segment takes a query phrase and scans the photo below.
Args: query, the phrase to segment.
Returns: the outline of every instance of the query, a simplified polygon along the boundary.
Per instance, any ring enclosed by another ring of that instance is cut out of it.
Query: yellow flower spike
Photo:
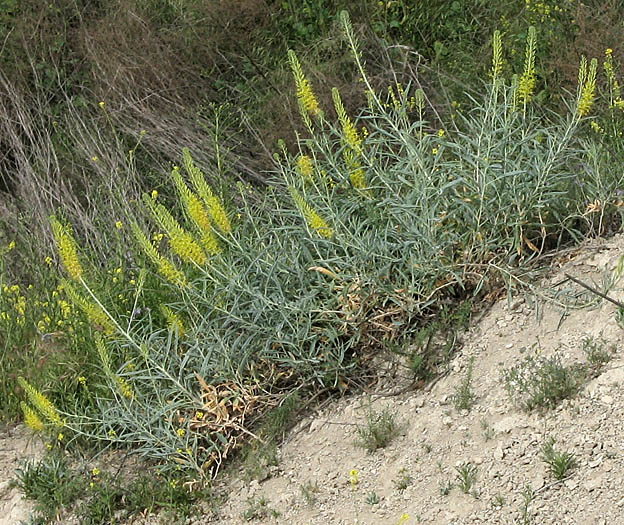
[[[200,243],[211,255],[215,255],[221,251],[217,240],[214,235],[213,230],[208,213],[201,201],[188,187],[182,177],[177,167],[172,171],[172,175],[186,213],[201,235]]]
[[[525,58],[523,74],[520,77],[518,87],[518,97],[520,102],[525,105],[530,101],[533,95],[536,83],[536,78],[535,61],[537,41],[535,26],[529,26],[525,52]]]
[[[577,109],[577,115],[580,117],[586,116],[590,112],[596,97],[595,93],[596,85],[597,62],[596,58],[592,59],[582,87]]]
[[[165,305],[161,305],[160,309],[167,322],[168,328],[171,331],[177,332],[179,338],[182,339],[184,336],[185,331],[184,326],[181,320],[178,315]]]
[[[20,402],[20,406],[24,415],[24,422],[33,432],[38,433],[42,432],[45,428],[44,424],[41,420],[36,412],[26,403],[22,401]]]
[[[498,29],[494,32],[492,45],[493,49],[492,63],[491,76],[494,83],[499,79],[502,73],[503,68],[502,45],[501,33]]]
[[[104,310],[96,303],[91,302],[78,294],[70,284],[69,282],[63,281],[65,292],[72,302],[82,310],[92,324],[98,329],[103,330],[106,335],[112,335],[115,331],[115,327]]]
[[[618,107],[618,102],[621,102],[621,88],[616,76],[615,69],[613,64],[612,49],[608,48],[605,52],[605,58],[603,65],[609,89],[610,107]]]
[[[198,194],[205,204],[212,219],[219,229],[224,233],[230,233],[232,229],[231,224],[224,207],[220,200],[214,194],[212,190],[206,181],[204,175],[199,168],[197,168],[193,160],[189,148],[183,148],[183,159],[185,167],[194,186]]]
[[[333,236],[334,232],[322,218],[305,200],[293,187],[289,187],[291,195],[296,205],[309,227],[317,232],[321,236],[328,239]]]
[[[155,218],[161,223],[162,227],[166,230],[169,237],[169,245],[173,251],[183,260],[187,262],[192,262],[202,267],[207,261],[206,256],[202,249],[191,234],[183,229],[179,223],[162,204],[154,203],[145,193],[143,197],[144,202],[150,210]]]
[[[83,271],[81,264],[78,257],[76,243],[68,228],[64,227],[55,216],[51,216],[50,221],[56,242],[59,255],[67,272],[72,279],[76,281],[80,281],[82,277]]]
[[[337,88],[332,88],[332,96],[334,104],[343,132],[344,138],[349,147],[355,151],[358,155],[362,153],[362,140],[355,126],[347,114],[341,99],[340,94]]]
[[[298,59],[294,51],[292,50],[288,50],[288,57],[295,81],[296,91],[296,95],[303,115],[310,115],[314,117],[322,117],[323,114],[315,95],[310,85],[309,79],[305,75]]]
[[[311,181],[314,171],[314,167],[312,159],[307,155],[300,155],[297,160],[297,170],[300,175],[307,181]]]
[[[30,384],[21,376],[17,378],[19,385],[24,389],[30,402],[46,419],[56,426],[61,427],[64,425],[62,420],[57,410],[51,401],[43,394]]]
[[[120,376],[116,375],[115,380],[116,385],[119,392],[122,396],[129,400],[134,398],[134,392],[132,388],[126,380]]]

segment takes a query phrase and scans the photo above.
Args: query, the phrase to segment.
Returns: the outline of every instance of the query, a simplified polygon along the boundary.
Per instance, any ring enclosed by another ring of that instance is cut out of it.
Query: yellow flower
[[[195,415],[195,418],[198,420],[202,420],[204,416],[204,413],[200,411],[197,411]]]
[[[433,148],[432,151],[432,153],[434,156],[437,155],[439,150],[437,149],[439,148]]]
[[[164,316],[167,322],[168,329],[173,332],[177,332],[178,337],[181,339],[184,337],[184,326],[180,318],[170,308],[165,305],[161,305],[160,309]]]
[[[438,133],[438,137],[443,138],[445,134],[445,130],[443,129],[439,129]]]
[[[215,196],[209,185],[207,183],[203,174],[200,169],[196,167],[188,148],[183,148],[183,158],[185,167],[198,194],[205,204],[212,219],[223,233],[230,233],[232,229],[231,224],[224,207],[219,198]]]
[[[524,71],[519,80],[518,89],[518,97],[521,103],[526,104],[531,100],[536,84],[536,72],[535,67],[536,45],[537,42],[535,26],[530,26],[527,39],[525,53]]]
[[[100,469],[96,467],[95,466],[92,470],[92,474],[95,478],[96,477],[100,474]]]
[[[293,50],[288,50],[288,56],[295,81],[296,91],[296,95],[302,112],[314,116],[322,116],[322,112],[315,95],[296,55]]]
[[[44,423],[41,420],[36,412],[26,403],[22,401],[20,404],[22,411],[24,415],[24,421],[27,426],[36,433],[39,433],[43,431],[45,427]]]
[[[60,442],[64,440],[64,434],[59,432],[57,436],[57,440]]]
[[[11,241],[7,246],[7,252],[13,250],[15,247],[16,246],[15,241]]]
[[[347,114],[341,99],[340,94],[337,88],[332,88],[332,96],[334,104],[343,132],[346,143],[358,154],[362,154],[362,140],[355,126]]]
[[[581,88],[581,92],[578,104],[577,111],[578,116],[582,117],[586,115],[591,111],[595,98],[597,62],[595,58],[591,60],[590,66]]]
[[[64,282],[65,291],[73,303],[79,307],[95,327],[102,330],[108,335],[115,333],[115,327],[104,310],[99,305],[88,300],[78,294],[68,282]]]
[[[499,30],[495,30],[493,38],[493,56],[491,74],[492,79],[495,83],[498,78],[499,78],[502,73],[503,68],[502,45],[501,34]]]
[[[184,437],[186,433],[186,430],[181,428],[178,428],[176,432],[176,434],[180,437]]]
[[[104,101],[100,101],[99,103],[99,107],[103,109],[105,108],[105,103]]]
[[[44,259],[44,262],[49,266],[51,266],[53,262],[52,258],[48,256]]]
[[[18,377],[18,384],[24,389],[31,404],[50,422],[57,426],[63,426],[63,422],[57,410],[50,400],[43,394],[30,384],[22,377]]]
[[[154,189],[155,190],[152,190],[151,194],[151,198],[155,200],[156,198],[157,200],[158,195],[158,191]]]
[[[207,212],[202,202],[188,187],[182,178],[178,167],[175,167],[172,173],[173,178],[184,206],[187,215],[195,225],[196,229],[201,235],[200,243],[210,254],[214,255],[220,252],[218,243],[213,233],[213,229]],[[216,217],[218,214],[222,224],[226,229],[230,224],[225,224],[218,211],[215,210]],[[226,222],[228,217],[225,217]]]
[[[81,280],[83,271],[78,257],[76,243],[69,230],[58,221],[55,216],[51,216],[50,220],[57,246],[58,251],[64,266],[71,278],[77,281]]]
[[[123,228],[123,223],[121,221],[117,221],[115,224],[115,227],[120,230],[121,229]]]
[[[354,488],[358,485],[359,481],[359,471],[356,469],[352,469],[349,473],[349,481],[352,487]]]
[[[297,160],[297,170],[301,176],[310,181],[314,172],[314,167],[312,159],[307,155],[300,155]]]
[[[134,396],[134,392],[132,388],[124,378],[115,375],[115,382],[119,391],[121,395],[127,399],[132,399]]]
[[[403,513],[400,517],[398,523],[398,525],[404,525],[409,520],[409,516],[407,513]]]
[[[304,218],[309,227],[316,231],[321,237],[330,238],[334,235],[333,229],[329,227],[327,223],[322,218],[304,199],[292,186],[289,189],[297,207]]]

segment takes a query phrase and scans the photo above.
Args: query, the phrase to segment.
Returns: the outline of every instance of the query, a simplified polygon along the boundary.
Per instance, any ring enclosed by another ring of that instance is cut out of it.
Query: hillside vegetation
[[[91,453],[108,448],[128,450],[153,463],[164,478],[201,482],[216,476],[227,458],[245,443],[247,457],[268,455],[306,400],[357,389],[374,381],[376,356],[387,352],[405,361],[417,381],[426,382],[444,370],[452,354],[455,330],[468,321],[474,306],[506,292],[511,295],[534,286],[534,274],[545,254],[585,239],[620,231],[622,213],[624,101],[621,97],[622,9],[614,2],[512,2],[495,7],[481,0],[442,1],[415,8],[412,2],[362,2],[348,14],[342,1],[183,2],[156,0],[114,2],[60,1],[47,4],[5,1],[0,4],[2,119],[0,130],[0,270],[1,414],[6,423],[21,419],[43,438],[51,452]]]

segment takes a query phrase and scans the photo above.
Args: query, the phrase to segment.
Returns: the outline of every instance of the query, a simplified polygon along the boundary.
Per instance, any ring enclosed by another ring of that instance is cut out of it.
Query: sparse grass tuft
[[[462,492],[466,494],[470,493],[476,480],[478,469],[477,465],[470,462],[465,462],[455,468],[457,474],[456,477],[458,485]]]
[[[401,468],[397,474],[397,476],[393,483],[396,490],[401,491],[405,490],[412,483],[413,479],[409,473],[406,468]]]
[[[455,389],[452,399],[454,405],[457,410],[465,410],[470,411],[476,402],[476,395],[474,392],[472,385],[473,374],[474,358],[471,358],[470,360],[464,377],[460,383]]]
[[[602,337],[596,338],[589,336],[583,339],[583,351],[590,366],[593,369],[594,373],[599,373],[604,367],[613,357],[614,352],[613,349],[607,348],[607,342]]]
[[[253,498],[248,499],[247,502],[248,507],[243,511],[242,516],[246,521],[261,520],[265,518],[276,518],[280,516],[279,511],[269,508],[269,501],[263,496],[257,499]]]
[[[313,483],[310,479],[300,486],[300,490],[304,498],[307,505],[311,506],[315,504],[317,500],[317,493],[320,491],[317,480]]]
[[[583,370],[577,367],[567,366],[563,364],[558,356],[548,358],[528,356],[516,366],[504,370],[502,375],[508,395],[513,403],[528,411],[536,409],[551,408],[564,399],[570,398],[577,393],[582,383],[584,376]]]
[[[358,437],[356,444],[371,453],[380,448],[386,447],[397,435],[399,431],[399,426],[394,415],[388,406],[379,412],[369,408],[366,417],[366,423],[358,428]]]
[[[574,453],[568,452],[556,451],[554,447],[555,439],[551,437],[546,440],[546,441],[542,448],[542,458],[547,465],[551,473],[557,480],[561,480],[567,477],[573,469],[577,466],[578,462]]]

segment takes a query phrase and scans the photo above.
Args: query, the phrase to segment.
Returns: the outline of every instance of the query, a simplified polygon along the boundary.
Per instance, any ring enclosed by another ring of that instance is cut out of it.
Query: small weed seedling
[[[494,430],[486,419],[481,419],[480,424],[483,431],[483,436],[485,441],[489,441],[494,435]]]
[[[394,416],[387,406],[381,412],[377,412],[371,409],[367,413],[365,425],[358,428],[358,437],[356,444],[364,448],[369,452],[373,452],[378,449],[386,447],[399,432],[399,427]]]
[[[307,482],[301,485],[300,489],[303,496],[308,506],[311,506],[315,504],[317,500],[317,494],[319,490],[318,482],[315,481],[313,484],[311,480],[308,480]]]
[[[473,486],[476,479],[478,467],[474,464],[470,462],[465,462],[455,468],[457,474],[456,479],[457,479],[459,488],[461,489],[463,493],[468,494],[471,490]]]
[[[439,487],[440,495],[443,496],[448,496],[450,493],[454,485],[452,482],[448,481],[446,482],[440,481],[439,483]]]
[[[473,390],[472,385],[473,368],[474,364],[474,358],[471,358],[465,376],[461,382],[456,388],[452,399],[454,405],[457,410],[471,410],[476,400],[476,396]]]
[[[380,503],[380,499],[378,495],[374,492],[370,492],[367,496],[366,499],[366,503],[371,506],[376,505]]]
[[[496,494],[491,500],[491,505],[496,508],[501,508],[505,506],[506,501],[504,496],[500,494]]]
[[[535,497],[535,493],[528,484],[523,491],[522,494],[523,499],[522,504],[520,511],[520,518],[522,525],[531,525],[532,519],[529,509],[531,503]]]
[[[264,496],[257,499],[252,498],[247,500],[248,508],[243,512],[242,517],[247,521],[251,521],[257,519],[261,519],[269,517],[277,518],[281,514],[268,506],[268,500]]]
[[[575,455],[570,452],[559,452],[554,449],[555,439],[551,437],[547,439],[547,440],[542,449],[543,459],[548,466],[551,473],[557,480],[561,480],[567,477],[572,469],[576,468],[577,462]]]
[[[397,477],[394,481],[394,486],[398,491],[402,491],[406,489],[410,485],[413,480],[412,476],[408,472],[406,468],[401,468],[398,473]]]

